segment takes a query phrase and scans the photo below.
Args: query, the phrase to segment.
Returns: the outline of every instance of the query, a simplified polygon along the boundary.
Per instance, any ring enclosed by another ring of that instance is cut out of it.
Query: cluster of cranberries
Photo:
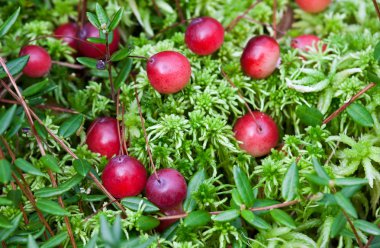
[[[120,155],[122,147],[119,137],[120,128],[116,119],[108,117],[103,117],[95,120],[88,129],[86,142],[90,150],[107,157],[109,161],[102,174],[102,179],[104,186],[114,197],[119,198],[138,195],[145,190],[146,197],[160,208],[163,213],[170,215],[183,213],[182,203],[186,196],[187,186],[184,177],[177,171],[173,169],[162,169],[148,177],[145,167],[135,158],[125,155]],[[151,56],[148,61],[146,69],[148,78],[153,88],[163,94],[171,94],[180,91],[189,83],[191,76],[191,66],[189,61],[183,54],[173,51],[164,51]],[[234,127],[235,137],[240,143],[240,147],[254,157],[260,157],[267,154],[277,145],[279,137],[278,127],[271,117],[261,112],[255,111],[249,113],[238,119]],[[272,74],[280,62],[280,47],[276,40],[266,35],[251,38],[244,49],[240,60],[242,69],[245,74],[255,79],[264,79]],[[222,45],[224,41],[224,27],[216,20],[209,17],[200,17],[191,21],[187,28],[185,35],[185,42],[188,48],[194,53],[202,56],[209,55],[217,51]],[[60,38],[76,51],[79,55],[99,59],[105,56],[106,48],[104,44],[91,43],[86,40],[90,37],[99,37],[99,31],[91,23],[86,23],[80,28],[75,23],[68,23],[58,27],[54,33],[55,37]],[[29,55],[29,60],[23,71],[28,77],[41,77],[49,72],[51,65],[51,59],[46,50],[41,47],[29,44],[21,49],[20,56]],[[304,10],[311,13],[316,13],[322,11],[330,4],[330,0],[296,0],[297,4]],[[302,35],[292,40],[292,47],[306,52],[312,46],[316,46],[319,41],[318,37],[311,35]],[[110,46],[110,54],[117,50],[120,39],[119,31],[115,29],[113,33],[113,40]],[[167,221],[160,224],[159,229],[163,230],[173,222]]]

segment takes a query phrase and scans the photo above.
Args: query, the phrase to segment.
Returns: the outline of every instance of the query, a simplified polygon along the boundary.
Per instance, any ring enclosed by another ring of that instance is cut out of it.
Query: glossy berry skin
[[[189,49],[194,53],[200,55],[208,55],[213,53],[220,48],[224,41],[224,29],[222,25],[216,19],[209,17],[202,17],[192,20],[187,29],[185,35],[185,42]]]
[[[277,144],[279,139],[279,132],[276,124],[273,119],[269,116],[261,112],[256,111],[249,113],[238,119],[234,127],[235,137],[240,142],[240,147],[244,150],[250,154],[255,157],[261,157],[268,154]]]
[[[147,173],[145,167],[136,159],[132,157],[125,155],[121,155],[115,157],[110,160],[103,171],[102,177],[102,181],[105,188],[116,198],[122,198],[130,196],[135,196],[141,193],[145,186],[147,178]]]
[[[147,74],[149,81],[155,90],[157,90],[159,93],[166,94],[176,93],[184,88],[190,80],[191,74],[191,68],[190,63],[186,57],[180,53],[173,51],[164,51],[156,54],[149,58],[147,65]]]
[[[167,210],[179,205],[186,198],[187,190],[187,185],[185,180],[183,176],[177,170],[169,168],[165,168],[157,171],[158,180],[155,174],[152,174],[148,179],[146,186],[146,196],[148,199],[162,210]]]
[[[54,31],[54,35],[58,36],[56,37],[60,39],[61,39],[66,43],[72,48],[75,50],[79,49],[78,48],[77,42],[75,39],[69,38],[72,37],[77,38],[78,28],[77,24],[73,23],[67,23],[61,25]]]
[[[311,13],[318,13],[323,11],[330,5],[331,1],[332,0],[296,0],[296,2],[300,8],[306,12]]]
[[[33,45],[27,45],[20,50],[19,56],[24,56],[28,55],[30,56],[28,61],[26,65],[23,70],[23,73],[28,76],[32,78],[38,78],[43,76],[47,74],[49,71],[51,67],[51,58],[47,51],[43,48],[39,46]]]
[[[181,203],[178,205],[173,207],[162,211],[166,216],[170,216],[184,214],[185,212],[183,209],[182,203]],[[177,219],[174,219],[170,220],[161,220],[160,223],[160,225],[155,229],[159,232],[163,232],[173,224],[179,220]]]
[[[320,41],[319,37],[318,37],[314,35],[300,35],[292,40],[291,45],[293,48],[298,49],[305,52],[309,51],[310,47],[314,46],[315,47],[317,48]],[[322,50],[325,51],[326,49],[326,45],[323,45],[323,46]]]
[[[87,137],[86,142],[88,146],[89,150],[95,153],[99,153],[103,156],[105,156],[109,159],[113,156],[118,154],[120,150],[120,142],[118,132],[118,127],[117,120],[113,118],[109,117],[102,117],[95,120],[90,126],[87,132]]]
[[[244,72],[249,76],[255,79],[263,79],[267,77],[273,73],[277,66],[278,62],[280,58],[280,48],[276,40],[270,37],[265,35],[261,35],[250,39],[245,48],[242,54],[241,59],[241,65]]]
[[[97,58],[104,58],[106,53],[106,46],[105,44],[97,43],[92,43],[88,41],[87,42],[87,38],[93,37],[95,38],[99,38],[99,32],[97,28],[95,27],[90,23],[86,23],[82,28],[83,29],[79,30],[78,37],[82,41],[77,41],[78,50],[81,55],[86,57]],[[120,41],[120,37],[119,32],[116,28],[113,32],[113,38],[112,42],[109,46],[110,50],[110,54],[111,54],[117,50]]]

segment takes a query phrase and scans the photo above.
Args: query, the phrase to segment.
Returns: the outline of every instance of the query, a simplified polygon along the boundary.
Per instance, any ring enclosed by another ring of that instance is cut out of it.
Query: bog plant
[[[320,5],[313,5],[308,1],[271,0],[265,1],[175,1],[102,1],[94,1],[58,1],[7,3],[0,9],[0,81],[1,85],[0,100],[0,239],[3,247],[325,247],[378,247],[380,243],[379,212],[380,184],[380,111],[379,20],[373,2],[369,0],[320,1]],[[196,20],[206,20],[204,30],[208,30],[210,24],[225,27],[224,42],[209,45],[210,49],[202,51],[185,29],[203,29]],[[46,50],[53,65],[40,69],[30,53],[19,52],[23,48],[31,45]],[[294,9],[294,23],[289,23],[291,16],[290,8]],[[251,144],[248,137],[262,141]]]

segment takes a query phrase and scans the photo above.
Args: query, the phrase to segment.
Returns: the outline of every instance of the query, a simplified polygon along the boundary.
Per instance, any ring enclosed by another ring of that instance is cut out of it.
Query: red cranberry
[[[86,23],[79,32],[77,37],[81,39],[81,41],[77,41],[78,50],[81,55],[84,56],[94,58],[104,58],[106,53],[106,46],[105,44],[97,43],[92,43],[88,41],[87,42],[87,38],[93,37],[94,38],[99,38],[99,30],[94,26],[90,23]],[[110,55],[111,54],[117,50],[120,41],[120,37],[119,32],[116,28],[113,32],[113,39],[111,44],[109,44],[110,51]]]
[[[279,137],[279,132],[276,124],[271,117],[261,112],[255,111],[251,113],[248,113],[242,117],[238,119],[234,127],[235,136],[238,141],[243,142],[239,144],[241,148],[250,154],[255,157],[259,157],[263,156],[267,154],[277,145]]]
[[[102,181],[105,188],[116,198],[122,198],[130,196],[135,196],[141,193],[145,186],[147,178],[147,174],[146,170],[142,164],[136,159],[132,157],[125,155],[121,155],[113,158],[109,161],[104,170],[102,176]]]
[[[163,51],[165,52],[160,52],[150,57],[147,63],[147,75],[150,82],[154,89],[155,89],[160,93],[166,94],[175,93],[183,89],[190,80],[191,74],[191,68],[190,64],[188,60],[185,56],[180,53],[172,51]]]
[[[296,0],[296,2],[302,10],[303,10],[310,13],[316,13],[320,12],[324,10],[330,5],[331,1],[332,0]]]
[[[318,37],[314,35],[300,35],[292,40],[291,46],[296,49],[307,52],[310,48],[311,47],[313,46],[317,48],[320,41],[319,37]],[[325,51],[326,49],[326,45],[323,45],[322,50]]]
[[[99,153],[103,156],[106,156],[108,159],[115,155],[119,153],[120,149],[120,142],[118,132],[118,127],[117,120],[113,118],[107,117],[102,117],[97,119],[91,124],[87,133],[87,137],[86,142],[90,151],[97,153]]]
[[[275,69],[280,58],[280,48],[276,40],[266,35],[262,35],[250,39],[245,48],[241,57],[241,65],[244,72],[249,76],[256,79],[262,79],[267,77],[272,74]]]
[[[76,50],[78,49],[77,42],[75,39],[69,37],[72,37],[77,38],[78,28],[77,24],[73,23],[67,23],[59,26],[54,32],[54,33],[57,37],[57,38],[61,39],[65,42],[71,47]]]
[[[162,212],[167,216],[180,215],[185,213],[185,211],[183,209],[182,203],[180,203],[180,204],[169,209],[163,210]],[[160,224],[156,229],[158,232],[162,232],[164,231],[177,221],[179,220],[177,219],[173,219],[171,220],[162,220],[161,219]]]
[[[169,209],[179,205],[186,198],[187,190],[187,185],[185,180],[183,176],[175,169],[168,168],[166,169],[162,169],[157,171],[157,175],[153,173],[148,179],[146,187],[146,195],[147,199],[156,205],[162,210]]]
[[[51,67],[51,58],[47,51],[43,48],[39,46],[33,45],[27,45],[20,50],[19,56],[23,56],[28,55],[30,56],[28,61],[26,65],[23,70],[24,74],[30,77],[35,78],[41,77],[48,73]]]
[[[201,17],[195,19],[191,22],[187,28],[185,35],[185,42],[189,49],[196,54],[201,55],[208,55],[213,53],[220,48],[223,43],[224,39],[224,29],[222,25],[216,19],[209,17]]]

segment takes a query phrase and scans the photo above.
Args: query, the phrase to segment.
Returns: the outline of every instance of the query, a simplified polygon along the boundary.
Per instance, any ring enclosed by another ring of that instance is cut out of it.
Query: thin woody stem
[[[263,0],[257,0],[257,1],[250,5],[242,14],[238,16],[233,20],[231,21],[229,25],[225,28],[226,32],[230,32],[238,23],[241,19],[245,17],[254,7],[262,1]]]
[[[78,114],[78,112],[74,110],[63,108],[58,106],[44,105],[37,105],[34,107],[42,109],[48,109],[59,112],[62,112],[74,114]],[[0,99],[0,102],[4,103],[13,104],[21,105],[22,104],[18,102],[13,100],[5,99]]]

